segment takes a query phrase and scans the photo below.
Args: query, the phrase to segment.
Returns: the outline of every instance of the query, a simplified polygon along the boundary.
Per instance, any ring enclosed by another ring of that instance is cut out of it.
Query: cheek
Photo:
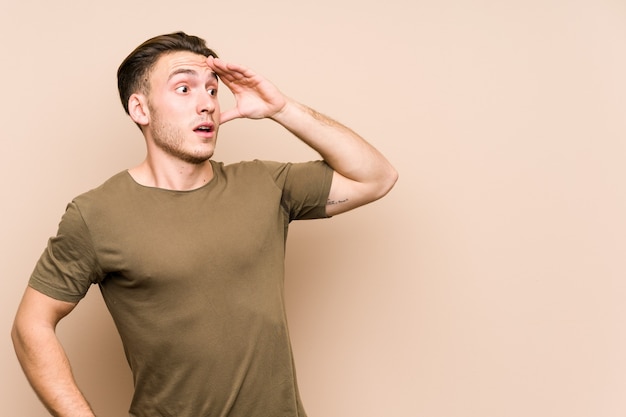
[[[174,100],[163,102],[157,110],[159,117],[164,121],[171,123],[176,123],[182,120],[184,120],[184,116],[188,113],[189,110],[184,108],[178,103]]]

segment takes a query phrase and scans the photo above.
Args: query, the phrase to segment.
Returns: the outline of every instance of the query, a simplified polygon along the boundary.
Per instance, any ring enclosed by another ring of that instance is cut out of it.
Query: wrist
[[[298,103],[291,99],[285,96],[285,102],[283,106],[272,115],[268,117],[274,121],[280,124],[285,125],[288,121],[294,107],[298,106]]]

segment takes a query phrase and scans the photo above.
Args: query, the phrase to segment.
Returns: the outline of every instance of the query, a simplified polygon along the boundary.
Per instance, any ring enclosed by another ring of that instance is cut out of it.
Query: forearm
[[[210,59],[206,62],[220,77],[236,98],[236,108],[220,113],[222,123],[238,118],[270,118],[280,124],[320,154],[334,172],[328,200],[326,215],[337,214],[371,202],[385,195],[394,185],[398,176],[396,171],[382,154],[352,130],[333,120],[309,108],[286,97],[272,84],[262,77],[248,69],[238,65],[226,63],[218,59]]]
[[[310,108],[292,100],[288,99],[287,104],[271,118],[287,129],[320,154],[325,161],[338,173],[350,180],[363,184],[367,184],[377,189],[381,196],[391,188],[397,179],[396,171],[383,155],[354,131],[334,120]]]
[[[94,414],[75,382],[68,359],[54,332],[54,329],[43,329],[34,327],[21,326],[16,322],[12,331],[13,342],[17,356],[26,376],[37,395],[51,414],[58,417],[93,417]]]

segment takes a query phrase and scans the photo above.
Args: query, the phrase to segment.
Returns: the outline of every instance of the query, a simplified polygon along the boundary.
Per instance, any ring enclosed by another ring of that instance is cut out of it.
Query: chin
[[[195,165],[201,165],[205,163],[211,159],[212,155],[212,154],[208,156],[193,155],[189,155],[179,158],[181,159],[185,162]]]
[[[213,151],[209,152],[200,152],[183,155],[180,155],[180,158],[187,162],[192,164],[199,165],[205,163],[213,157]]]

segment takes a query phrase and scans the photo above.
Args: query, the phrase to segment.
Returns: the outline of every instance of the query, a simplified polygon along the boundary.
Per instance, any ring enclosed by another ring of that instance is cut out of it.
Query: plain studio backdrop
[[[133,48],[149,37],[179,29],[203,37],[224,59],[244,64],[271,79],[283,92],[352,127],[385,153],[401,173],[396,188],[383,200],[329,220],[293,223],[288,242],[286,283],[290,324],[302,395],[310,417],[383,416],[447,417],[626,416],[626,263],[626,163],[626,3],[622,0],[492,0],[286,1],[84,1],[2,0],[0,11],[2,43],[0,132],[2,192],[0,340],[2,414],[8,416],[46,416],[17,364],[9,336],[13,316],[33,267],[68,203],[76,195],[94,187],[112,175],[143,160],[143,136],[123,112],[116,93],[116,67]],[[121,345],[96,286],[58,329],[80,384],[99,416],[125,416],[133,387]],[[215,159],[230,162],[255,158],[298,161],[318,156],[270,121],[236,120],[223,125]],[[222,88],[223,108],[233,103],[228,91]]]

